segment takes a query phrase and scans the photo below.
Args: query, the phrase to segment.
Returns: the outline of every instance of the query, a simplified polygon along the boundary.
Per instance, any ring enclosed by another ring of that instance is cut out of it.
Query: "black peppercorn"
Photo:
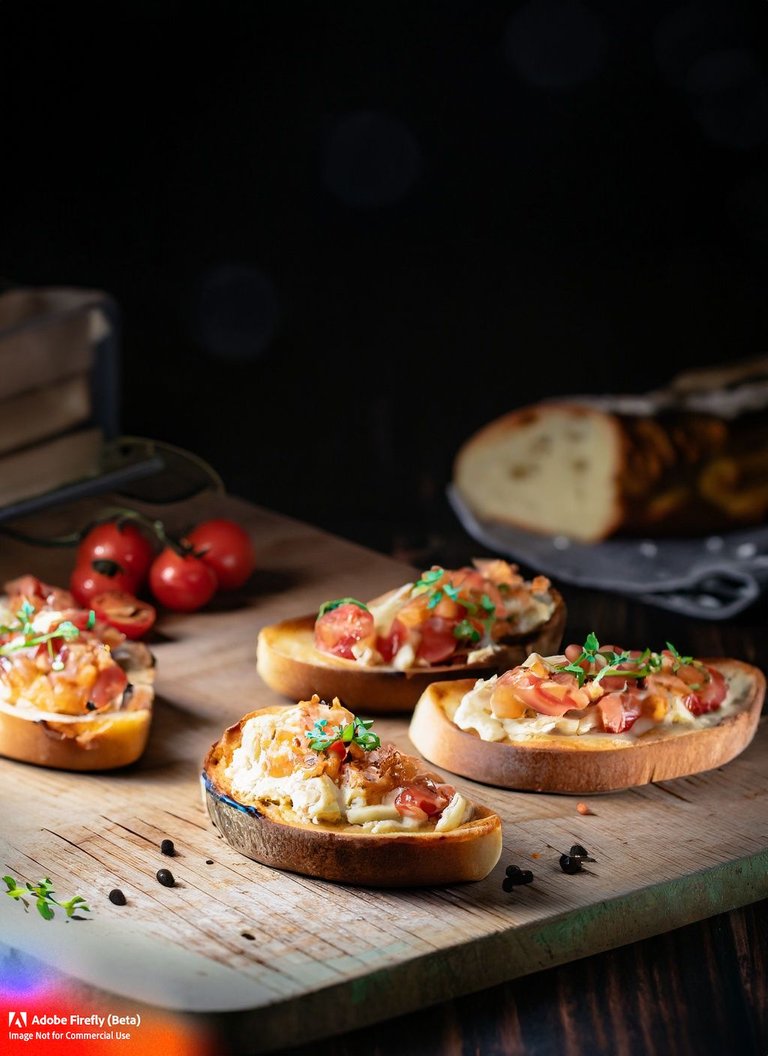
[[[119,889],[114,889],[109,892],[108,898],[110,902],[116,905],[125,905],[127,900],[125,894]]]
[[[167,856],[175,856],[175,849],[173,841],[169,839],[163,839],[160,846],[161,853]]]
[[[209,864],[207,865],[214,864],[214,863],[212,859],[207,859],[205,864]]]
[[[175,884],[175,880],[172,873],[167,869],[161,869],[157,871],[156,876],[157,880],[164,886],[169,887],[173,887]]]
[[[574,874],[582,870],[582,862],[581,858],[577,856],[574,857],[564,854],[560,856],[559,863],[563,872],[570,874]]]
[[[583,861],[593,862],[596,860],[590,856],[588,851],[583,846],[578,844],[573,844],[568,852],[570,857],[576,857]]]
[[[509,890],[514,886],[529,884],[533,881],[533,873],[529,870],[521,870],[517,865],[511,865],[506,868],[506,877],[502,884],[505,890]]]

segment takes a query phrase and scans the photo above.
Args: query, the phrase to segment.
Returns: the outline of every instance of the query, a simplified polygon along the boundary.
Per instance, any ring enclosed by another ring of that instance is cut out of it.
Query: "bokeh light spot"
[[[523,80],[540,87],[554,89],[564,89],[579,85],[595,77],[602,67],[606,49],[606,36],[598,16],[588,8],[574,0],[530,0],[510,17],[506,26],[504,46],[505,57]]]
[[[202,275],[197,284],[197,295],[193,311],[192,325],[195,339],[211,356],[232,361],[249,361],[261,357],[268,348],[278,328],[280,312],[275,285],[265,272],[255,267],[238,264],[224,263],[215,266]]]
[[[356,208],[373,208],[390,205],[399,201],[407,194],[420,176],[423,166],[422,151],[411,131],[402,121],[387,114],[369,111],[360,111],[346,116],[338,122],[326,142],[323,169],[323,180],[330,192],[346,205]]]

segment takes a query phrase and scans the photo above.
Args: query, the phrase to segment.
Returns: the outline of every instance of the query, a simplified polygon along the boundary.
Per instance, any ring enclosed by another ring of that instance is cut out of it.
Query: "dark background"
[[[2,274],[20,284],[95,286],[112,294],[122,310],[122,430],[178,444],[212,463],[231,491],[387,551],[421,543],[451,523],[444,491],[458,444],[493,416],[548,394],[646,391],[681,369],[761,354],[768,320],[768,84],[765,4],[535,1],[522,4],[465,2],[374,2],[109,5],[93,12],[3,8],[0,57],[4,85]]]

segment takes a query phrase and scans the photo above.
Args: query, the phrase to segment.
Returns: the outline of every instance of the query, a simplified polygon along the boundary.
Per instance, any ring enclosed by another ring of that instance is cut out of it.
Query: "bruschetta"
[[[296,705],[266,707],[247,714],[223,734],[206,755],[202,772],[203,798],[212,821],[229,844],[244,855],[268,866],[335,882],[374,887],[402,887],[443,885],[483,879],[493,868],[501,855],[502,831],[499,815],[472,801],[437,774],[425,771],[421,761],[384,742],[371,730],[372,720],[362,720],[335,699],[327,704],[316,695]]]
[[[347,596],[324,602],[316,612],[263,627],[257,641],[257,671],[270,688],[293,700],[308,699],[315,693],[326,700],[336,696],[347,706],[373,714],[411,711],[430,682],[469,677],[488,677],[524,660],[531,650],[550,653],[560,647],[566,616],[564,599],[543,575],[526,582],[516,567],[501,559],[476,559],[472,565],[451,571],[435,565],[416,578],[366,603]]]
[[[682,655],[670,644],[659,652],[622,649],[616,646],[601,646],[593,633],[582,646],[570,644],[562,655],[544,656],[534,652],[524,663],[490,679],[437,683],[429,687],[416,705],[409,728],[410,741],[427,760],[455,774],[509,789],[578,794],[605,792],[698,773],[727,763],[747,747],[755,734],[765,694],[765,677],[759,669],[735,659],[697,659]]]
[[[144,642],[128,641],[125,635],[96,619],[94,613],[78,607],[69,591],[48,585],[28,574],[8,583],[0,603],[0,756],[52,768],[79,771],[109,770],[135,762],[144,751],[150,730],[154,692],[154,657]]]

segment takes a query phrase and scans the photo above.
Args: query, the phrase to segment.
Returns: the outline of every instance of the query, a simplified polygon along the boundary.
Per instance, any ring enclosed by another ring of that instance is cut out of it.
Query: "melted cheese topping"
[[[451,831],[470,819],[473,813],[473,804],[457,791],[438,818],[423,820],[401,815],[393,803],[401,788],[390,789],[379,802],[368,802],[374,788],[365,782],[360,769],[347,766],[341,768],[335,781],[328,773],[316,774],[318,755],[309,748],[306,737],[307,728],[306,711],[297,706],[278,713],[267,713],[251,717],[243,725],[240,745],[235,750],[226,774],[235,797],[249,802],[258,801],[275,805],[286,816],[304,823],[353,825],[373,834],[415,831]],[[328,718],[329,728],[352,718],[351,714],[335,702],[321,714]]]
[[[561,717],[539,714],[528,707],[524,716],[514,719],[498,717],[491,712],[491,698],[497,675],[485,680],[479,679],[458,703],[446,709],[447,717],[463,730],[474,730],[482,740],[516,742],[548,735],[599,737],[601,741],[612,739],[619,743],[637,739],[650,732],[664,729],[681,731],[707,728],[718,724],[728,715],[738,712],[743,705],[749,690],[749,679],[738,671],[727,673],[727,695],[718,709],[696,716],[685,705],[681,698],[667,694],[667,710],[659,721],[642,716],[627,730],[619,734],[606,732],[596,727],[594,709],[590,709],[588,714],[572,712]]]

